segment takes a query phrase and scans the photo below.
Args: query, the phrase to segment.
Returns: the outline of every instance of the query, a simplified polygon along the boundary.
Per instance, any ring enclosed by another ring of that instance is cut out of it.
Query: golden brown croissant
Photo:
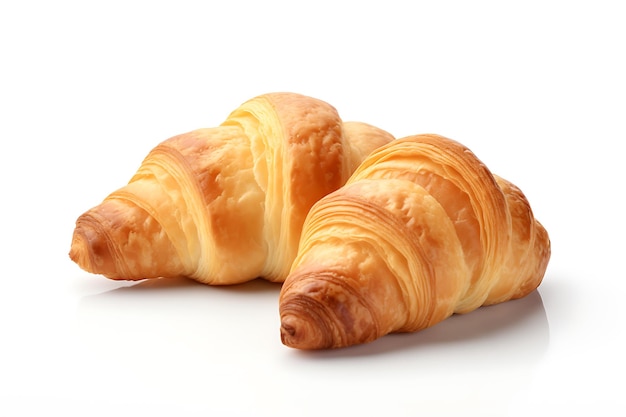
[[[334,348],[369,342],[391,332],[412,332],[429,327],[456,313],[467,313],[479,307],[525,296],[541,283],[550,255],[550,244],[547,232],[535,219],[526,198],[516,186],[494,175],[464,145],[437,135],[418,135],[397,140],[376,150],[367,158],[343,187],[323,198],[313,206],[304,224],[299,251],[280,294],[281,339],[286,346],[304,349]]]
[[[197,130],[168,139],[152,150],[128,184],[111,194],[102,203],[78,217],[69,256],[83,269],[115,279],[135,280],[160,277],[189,277],[208,284],[234,284],[260,277],[279,282],[284,280],[295,256],[303,222],[309,209],[318,199],[342,186],[366,155],[376,148],[394,139],[390,134],[370,125],[357,122],[342,122],[335,108],[320,100],[292,93],[273,93],[251,99],[232,112],[219,127]]]

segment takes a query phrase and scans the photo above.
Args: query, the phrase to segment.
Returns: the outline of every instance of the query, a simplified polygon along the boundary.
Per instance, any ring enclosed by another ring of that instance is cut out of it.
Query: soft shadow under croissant
[[[536,289],[542,280],[550,257],[550,242],[546,230],[534,217],[527,199],[516,186],[490,172],[472,152],[458,142],[436,135],[417,135],[397,140],[376,150],[366,159],[343,187],[323,198],[313,206],[304,224],[298,255],[281,290],[279,301],[282,342],[287,346],[303,349],[339,348],[372,341],[391,332],[412,332],[429,327],[456,313],[467,313],[481,306],[523,297]]]
[[[260,277],[279,282],[284,280],[295,257],[302,224],[309,209],[318,199],[342,186],[366,155],[376,148],[394,139],[389,133],[365,123],[342,121],[334,107],[320,100],[293,93],[271,93],[251,99],[232,112],[220,126],[192,131],[164,141],[151,151],[128,184],[106,197],[104,201],[77,218],[69,256],[84,270],[114,279],[136,280],[163,277],[188,277],[210,285],[234,284]]]

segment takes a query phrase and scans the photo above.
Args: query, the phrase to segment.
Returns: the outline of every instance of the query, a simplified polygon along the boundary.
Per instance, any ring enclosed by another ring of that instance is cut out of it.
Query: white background
[[[0,2],[0,179],[1,183],[0,414],[10,416],[77,412],[83,415],[186,415],[312,416],[348,413],[352,416],[459,415],[504,416],[569,415],[581,411],[603,416],[624,414],[624,290],[624,234],[622,148],[626,138],[625,15],[618,1],[371,1],[259,2],[9,1]],[[317,97],[335,105],[344,120],[363,120],[400,136],[429,132],[445,135],[466,144],[495,172],[517,184],[527,194],[536,216],[549,231],[554,251],[542,286],[527,298],[454,317],[422,333],[387,336],[371,344],[337,351],[305,353],[280,344],[276,286],[263,281],[219,289],[189,282],[119,283],[81,271],[67,256],[75,218],[128,180],[150,149],[165,138],[197,128],[216,126],[243,101],[270,91],[292,91]]]

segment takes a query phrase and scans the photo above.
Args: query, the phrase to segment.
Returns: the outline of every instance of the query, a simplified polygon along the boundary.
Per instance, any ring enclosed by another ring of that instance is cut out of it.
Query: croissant
[[[458,142],[436,135],[417,135],[396,140],[376,150],[365,160],[343,187],[318,201],[312,208],[304,224],[298,254],[280,291],[279,304],[281,341],[287,346],[302,349],[338,348],[372,341],[387,334],[397,332],[414,332],[434,325],[456,313],[467,313],[480,307],[522,297],[536,289],[542,280],[550,255],[550,241],[545,229],[534,217],[526,197],[515,185],[495,175],[468,149]]]
[[[70,258],[86,271],[113,279],[136,280],[161,277],[186,277],[211,285],[235,284],[261,277],[271,281],[283,282],[295,257],[302,225],[311,206],[322,197],[342,186],[368,153],[394,139],[389,133],[368,124],[357,122],[342,122],[335,108],[321,100],[293,93],[272,93],[253,98],[234,110],[220,126],[195,130],[169,139],[161,143],[150,152],[128,184],[108,195],[102,203],[84,213],[77,219],[71,245]]]

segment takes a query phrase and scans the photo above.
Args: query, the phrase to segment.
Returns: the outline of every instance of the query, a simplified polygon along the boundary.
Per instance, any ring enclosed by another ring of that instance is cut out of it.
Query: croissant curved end
[[[76,263],[81,269],[85,270],[89,270],[91,263],[86,249],[88,240],[83,232],[78,230],[78,227],[74,232],[73,236],[70,250],[69,255],[70,259]]]
[[[78,222],[74,231],[69,256],[79,267],[88,272],[108,276],[115,275],[116,271],[116,265],[111,255],[106,237],[98,228],[98,223],[81,218]]]
[[[337,280],[318,276],[317,280],[313,276],[297,282],[297,287],[293,286],[282,294],[279,305],[281,323],[280,330],[281,340],[283,344],[289,347],[306,350],[335,348],[370,342],[379,337],[380,334],[377,321],[370,310],[359,297],[354,296],[348,288]]]
[[[331,341],[324,337],[324,333],[320,332],[315,323],[317,322],[316,318],[298,313],[291,314],[286,312],[281,318],[280,334],[282,343],[289,347],[304,349],[317,349],[329,347]]]

